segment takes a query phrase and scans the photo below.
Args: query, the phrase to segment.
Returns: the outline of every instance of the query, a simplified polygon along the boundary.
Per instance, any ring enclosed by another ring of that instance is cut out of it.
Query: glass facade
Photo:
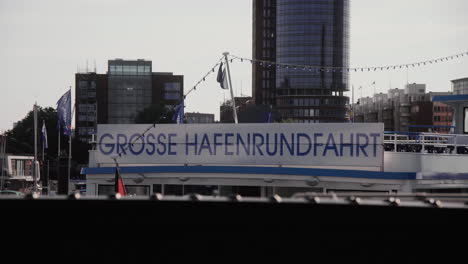
[[[468,94],[468,78],[464,78],[466,79],[453,80],[452,82],[453,94],[456,95]]]
[[[276,63],[324,67],[349,67],[349,0],[343,0],[303,1],[299,0],[277,0],[276,21]],[[345,108],[349,99],[343,96],[343,92],[348,90],[348,72],[339,70],[311,70],[310,68],[278,67],[276,73],[277,104],[282,114],[288,117],[309,122],[310,120],[324,122],[345,121],[346,112]],[[312,105],[317,107],[307,108]],[[294,98],[299,95],[302,98]],[[288,97],[294,97],[289,100]]]
[[[130,124],[134,123],[137,114],[146,108],[151,105],[152,91],[152,63],[149,61],[137,60],[139,61],[132,61],[114,60],[108,62],[108,122],[111,124]]]
[[[164,83],[164,99],[167,100],[180,100],[182,96],[181,91],[181,83],[177,82],[167,82],[169,83]]]
[[[253,3],[253,10],[254,14],[253,19],[253,58],[255,59],[267,61],[276,61],[276,0],[254,0]],[[276,94],[276,68],[267,65],[252,63],[253,71],[253,89],[252,93],[255,103],[259,105],[270,105],[275,106],[276,102],[275,98]]]
[[[115,59],[108,61],[108,70],[106,74],[98,74],[94,72],[78,73],[75,76],[75,89],[76,95],[75,99],[76,107],[76,133],[80,141],[85,143],[93,141],[93,136],[97,131],[97,124],[134,124],[136,116],[142,111],[152,105],[163,105],[171,109],[183,99],[183,92],[184,88],[183,75],[175,75],[171,72],[153,72],[152,61],[147,61],[142,59],[132,60]]]

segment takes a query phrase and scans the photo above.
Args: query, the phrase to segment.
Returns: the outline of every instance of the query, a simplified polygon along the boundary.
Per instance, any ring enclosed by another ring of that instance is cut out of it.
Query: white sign
[[[98,125],[98,144],[95,157],[97,163],[113,163],[112,158],[117,156],[120,164],[186,164],[253,165],[285,165],[320,166],[352,166],[381,167],[383,160],[383,124],[372,123],[362,124],[307,124],[275,123],[273,124],[195,124],[171,125],[102,125]]]

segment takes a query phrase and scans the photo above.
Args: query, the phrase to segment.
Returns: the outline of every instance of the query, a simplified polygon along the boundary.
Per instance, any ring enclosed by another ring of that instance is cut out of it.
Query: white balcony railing
[[[468,154],[468,135],[449,134],[427,133],[402,132],[398,133],[394,132],[386,132],[384,135],[384,147],[385,151],[400,152],[432,153],[451,154]]]

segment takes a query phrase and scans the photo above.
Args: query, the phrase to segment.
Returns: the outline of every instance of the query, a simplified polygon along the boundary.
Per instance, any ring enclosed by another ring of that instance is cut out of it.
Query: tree
[[[153,104],[146,108],[142,111],[138,113],[135,119],[135,123],[138,124],[152,124],[156,123],[161,124],[166,124],[173,123],[172,118],[174,114],[174,110],[168,109],[165,105],[159,104]]]
[[[17,122],[17,124],[13,129],[6,132],[7,140],[7,153],[19,155],[32,155],[34,152],[34,112],[32,109],[26,116],[25,118]],[[58,140],[57,135],[57,124],[58,118],[56,110],[50,107],[43,108],[38,106],[38,126],[37,131],[38,141],[38,155],[42,155],[42,134],[41,132],[43,121],[45,121],[48,138],[48,149],[45,150],[46,159],[53,159],[57,157]]]
[[[40,162],[44,161],[42,175],[46,175],[46,171],[50,175],[50,179],[58,179],[57,175],[58,173],[57,168],[59,167],[61,177],[66,177],[68,172],[68,160],[67,162],[69,144],[68,137],[63,134],[63,131],[60,131],[61,143],[61,160],[57,161],[58,147],[58,132],[57,128],[58,116],[56,109],[49,107],[43,108],[38,106],[37,142],[38,158]],[[7,153],[17,155],[21,155],[34,156],[34,111],[32,110],[22,120],[18,121],[16,126],[12,129],[6,132],[7,140]],[[88,163],[89,149],[89,144],[81,142],[75,138],[72,139],[72,157],[71,178],[76,178],[79,174],[80,164],[84,165]],[[42,157],[42,130],[43,120],[46,124],[48,147],[45,151],[45,157]],[[62,178],[60,185],[66,185],[66,181]]]

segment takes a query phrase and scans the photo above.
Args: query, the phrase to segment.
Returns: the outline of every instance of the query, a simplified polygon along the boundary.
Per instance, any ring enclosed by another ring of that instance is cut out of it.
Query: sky
[[[25,117],[35,102],[42,107],[56,107],[56,102],[75,82],[74,78],[77,71],[96,68],[98,73],[106,73],[108,59],[144,59],[153,61],[153,71],[168,72],[184,75],[185,91],[191,89],[218,61],[224,52],[248,58],[252,56],[252,0],[170,0],[0,0],[0,132],[12,128],[13,123]],[[352,0],[350,16],[350,67],[365,67],[411,63],[444,57],[468,51],[468,0]],[[453,60],[429,66],[393,71],[352,73],[350,77],[350,87],[355,87],[355,100],[361,96],[371,96],[375,92],[385,92],[390,88],[403,88],[406,83],[425,83],[428,91],[447,91],[451,89],[450,80],[468,77],[468,55],[458,60]],[[230,97],[229,93],[221,90],[212,73],[186,100],[186,112],[214,113],[219,120],[219,104]],[[235,61],[230,65],[235,95],[251,95],[251,65]]]

